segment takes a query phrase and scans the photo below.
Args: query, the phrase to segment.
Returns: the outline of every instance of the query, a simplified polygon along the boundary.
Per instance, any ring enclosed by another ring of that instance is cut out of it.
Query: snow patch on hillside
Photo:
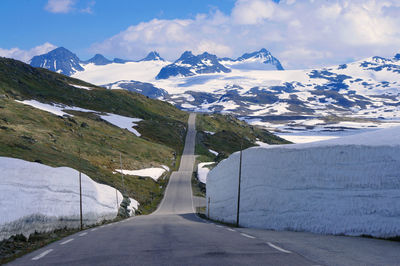
[[[45,232],[64,227],[76,228],[80,226],[79,217],[79,172],[69,167],[60,167],[56,168],[15,158],[0,157],[0,170],[1,174],[0,191],[0,240],[4,239],[16,234],[23,234],[28,237],[34,231]],[[82,201],[83,221],[85,225],[95,224],[105,219],[112,219],[116,217],[118,208],[117,203],[121,203],[123,195],[112,187],[97,183],[86,175],[82,173]],[[138,202],[132,198],[130,208],[132,214],[138,207]]]
[[[198,166],[197,177],[200,182],[205,184],[207,181],[207,176],[210,170],[211,169],[205,166],[213,164],[216,162],[202,162],[204,163],[199,163]]]
[[[71,86],[82,89],[88,90],[92,90],[94,88],[92,87],[82,86],[82,85],[68,84]]]
[[[163,165],[163,168],[148,168],[137,170],[126,170],[122,169],[117,169],[114,171],[121,173],[121,172],[125,175],[129,175],[145,177],[149,177],[156,181],[167,171]]]
[[[85,109],[78,107],[69,106],[60,104],[48,104],[39,102],[35,100],[31,100],[17,101],[17,102],[25,104],[41,110],[46,111],[59,116],[74,116],[63,111],[67,110],[96,113],[98,115],[104,120],[114,125],[123,129],[126,129],[134,134],[139,137],[142,135],[135,129],[132,127],[137,126],[136,122],[142,121],[142,119],[123,116],[110,113],[100,113],[96,111],[92,110]]]
[[[389,237],[400,236],[400,173],[400,126],[326,141],[301,144],[285,145],[273,145],[248,149],[243,152],[240,215],[241,226],[281,230],[306,231],[325,234],[370,235],[377,237]],[[228,159],[224,160],[208,174],[207,187],[207,195],[210,199],[210,218],[232,223],[236,222],[236,215],[239,162],[239,153],[234,153]]]

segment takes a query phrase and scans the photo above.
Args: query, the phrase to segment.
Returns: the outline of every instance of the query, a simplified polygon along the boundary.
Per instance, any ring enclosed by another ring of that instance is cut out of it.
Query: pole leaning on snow
[[[124,178],[122,166],[122,160],[121,151],[120,153],[120,167],[121,171],[122,185],[123,192],[124,194],[126,193],[124,183]]]
[[[83,225],[82,208],[82,193],[81,176],[81,156],[80,147],[78,151],[79,155],[79,182],[80,198],[80,227],[82,231],[83,229]]]
[[[242,162],[242,155],[243,143],[243,139],[241,139],[240,155],[239,166],[239,170],[238,187],[238,191],[237,208],[237,212],[236,227],[239,227],[240,208],[240,200],[241,184],[241,180]]]

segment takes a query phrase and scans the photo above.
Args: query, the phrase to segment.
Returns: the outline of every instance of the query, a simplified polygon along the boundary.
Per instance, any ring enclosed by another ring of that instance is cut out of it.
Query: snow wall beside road
[[[243,152],[240,212],[240,226],[279,230],[303,231],[326,234],[369,235],[377,237],[387,237],[400,236],[400,128],[393,128],[318,143],[275,146],[268,148],[250,148]],[[207,198],[210,197],[210,218],[231,223],[236,223],[239,158],[238,151],[222,162],[210,172],[207,178]]]
[[[8,157],[0,157],[0,240],[4,239],[16,234],[23,234],[27,237],[34,232],[47,232],[65,227],[70,228],[78,228],[80,224],[79,191],[79,172],[69,167],[60,167],[56,168],[41,164]],[[83,224],[88,225],[98,223],[105,219],[114,219],[117,214],[117,194],[119,205],[122,200],[122,194],[114,188],[94,181],[86,175],[82,174],[82,200]],[[137,201],[131,198],[131,204],[129,208],[133,214],[138,205]]]

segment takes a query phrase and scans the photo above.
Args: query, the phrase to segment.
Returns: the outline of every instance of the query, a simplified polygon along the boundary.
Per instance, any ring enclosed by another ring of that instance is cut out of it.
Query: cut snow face
[[[129,175],[145,177],[149,177],[156,181],[167,171],[170,169],[167,166],[166,168],[168,168],[168,170],[165,169],[164,165],[163,168],[148,168],[137,170],[124,170],[123,168],[122,173],[125,175]],[[116,169],[115,171],[121,173],[121,171],[120,169]]]
[[[324,234],[367,235],[378,237],[391,237],[400,236],[400,173],[400,126],[342,138],[312,143],[287,145],[274,145],[250,148],[243,151],[243,157],[241,181],[240,226],[280,230],[305,231]],[[231,223],[236,222],[239,161],[239,152],[224,160],[207,175],[207,195],[210,199],[210,218]]]
[[[48,104],[39,102],[35,100],[26,100],[22,101],[17,101],[17,102],[28,105],[41,110],[46,111],[59,116],[74,116],[63,111],[68,110],[86,112],[91,112],[96,114],[100,116],[104,120],[122,129],[126,129],[134,134],[139,137],[142,135],[132,127],[137,126],[136,122],[142,121],[142,119],[136,118],[127,117],[110,113],[106,113],[104,114],[97,112],[93,110],[85,109],[78,107],[69,106],[60,104]]]
[[[55,168],[38,163],[34,163],[14,158],[0,157],[0,170],[2,174],[0,186],[0,240],[7,238],[15,234],[23,234],[28,237],[32,233],[36,231],[40,232],[51,231],[58,228],[69,227],[75,228],[80,225],[79,218],[79,172],[69,167],[61,167]],[[85,174],[81,174],[82,182],[82,201],[83,221],[85,225],[95,224],[105,219],[112,219],[117,216],[117,196],[120,204],[122,200],[122,193],[109,186],[97,183]],[[131,199],[130,209],[132,214],[138,207],[138,201]]]
[[[216,162],[205,162],[203,163],[199,163],[198,165],[198,169],[197,173],[198,175],[198,179],[200,182],[205,184],[207,180],[207,176],[210,170],[208,167],[205,166],[213,164]]]

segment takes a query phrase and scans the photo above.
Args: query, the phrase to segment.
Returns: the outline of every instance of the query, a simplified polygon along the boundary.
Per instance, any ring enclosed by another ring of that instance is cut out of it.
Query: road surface
[[[262,230],[238,228],[233,228],[208,222],[199,218],[194,214],[191,187],[191,178],[194,164],[195,126],[195,114],[190,114],[187,137],[179,171],[172,173],[164,198],[157,210],[152,215],[132,217],[123,221],[79,232],[22,257],[14,261],[9,265],[325,265],[400,265],[400,246],[399,242],[393,242],[361,238],[326,236],[315,235],[306,233],[284,232],[277,232]]]

